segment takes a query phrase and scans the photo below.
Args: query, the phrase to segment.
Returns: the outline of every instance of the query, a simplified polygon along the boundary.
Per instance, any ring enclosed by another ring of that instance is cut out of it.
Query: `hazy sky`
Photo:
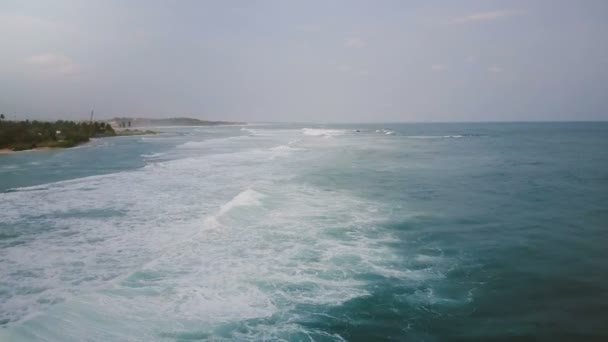
[[[62,1],[1,0],[0,5],[0,111],[11,117],[48,118],[86,118],[93,107],[98,117],[129,116],[165,117],[176,116],[253,121],[448,121],[581,120],[608,119],[608,1],[487,1],[244,1]]]

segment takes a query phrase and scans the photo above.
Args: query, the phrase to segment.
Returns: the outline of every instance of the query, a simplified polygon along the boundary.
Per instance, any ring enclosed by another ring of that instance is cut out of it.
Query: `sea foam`
[[[22,228],[1,255],[2,281],[13,291],[2,295],[1,319],[8,321],[0,336],[10,340],[29,340],[31,331],[43,331],[47,341],[124,340],[132,336],[147,340],[189,336],[206,336],[210,339],[285,339],[289,336],[312,336],[316,339],[341,340],[340,336],[321,331],[297,322],[314,319],[314,315],[357,298],[368,296],[373,287],[366,278],[370,274],[380,278],[416,282],[438,276],[431,271],[402,269],[403,257],[391,247],[396,241],[389,231],[382,230],[379,225],[392,209],[345,191],[320,187],[301,179],[331,158],[342,138],[327,144],[300,135],[327,136],[344,134],[339,130],[268,130],[268,135],[232,137],[192,141],[192,136],[166,137],[176,148],[164,153],[180,157],[128,171],[37,186],[34,191],[19,191],[1,194],[0,209],[9,224]],[[308,307],[309,313],[298,312],[297,307]]]
[[[314,136],[336,136],[345,134],[347,132],[344,130],[329,129],[311,128],[303,128],[301,132],[305,135]]]

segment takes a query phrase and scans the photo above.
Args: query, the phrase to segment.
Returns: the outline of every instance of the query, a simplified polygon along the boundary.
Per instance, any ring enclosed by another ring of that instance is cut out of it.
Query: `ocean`
[[[0,341],[441,341],[608,340],[608,123],[448,123],[444,124],[270,124],[212,127],[162,127],[158,135],[103,138],[75,148],[0,155]]]

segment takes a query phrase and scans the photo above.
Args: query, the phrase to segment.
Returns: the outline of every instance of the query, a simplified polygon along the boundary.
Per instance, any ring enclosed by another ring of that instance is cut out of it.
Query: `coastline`
[[[114,129],[116,134],[115,136],[130,136],[149,135],[153,135],[161,133],[159,132],[145,129],[132,129],[126,128],[128,129],[120,128],[116,128]]]
[[[21,150],[13,150],[9,148],[0,148],[0,155],[5,154],[10,154],[22,152],[33,151],[42,151],[58,149],[61,147],[37,147],[37,148]]]
[[[14,150],[10,148],[0,148],[0,155],[6,155],[16,153],[24,152],[41,151],[45,151],[63,149],[67,149],[72,148],[90,143],[90,140],[85,142],[76,144],[71,146],[54,146],[56,147],[48,146],[44,146],[27,149],[18,150]],[[116,135],[110,136],[95,137],[90,139],[101,139],[122,136],[130,136],[153,135],[158,134],[159,132],[148,130],[127,129],[125,130],[116,130]]]

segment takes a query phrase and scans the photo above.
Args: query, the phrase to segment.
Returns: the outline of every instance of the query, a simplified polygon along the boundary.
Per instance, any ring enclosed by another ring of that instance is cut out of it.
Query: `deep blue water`
[[[0,340],[12,341],[152,341],[220,340],[357,341],[386,340],[430,341],[511,340],[608,340],[608,123],[469,123],[465,124],[257,125],[242,127],[162,128],[160,135],[101,139],[74,149],[17,153],[0,156]]]

